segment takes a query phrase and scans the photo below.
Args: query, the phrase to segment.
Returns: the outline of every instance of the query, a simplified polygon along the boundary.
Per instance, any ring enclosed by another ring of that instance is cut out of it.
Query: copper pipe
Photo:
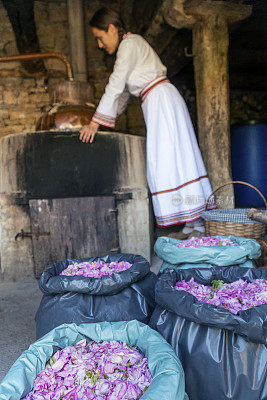
[[[66,67],[67,76],[69,81],[73,81],[73,78],[70,64],[66,57],[62,54],[53,52],[45,52],[43,53],[33,53],[18,55],[4,57],[0,57],[0,62],[13,61],[22,61],[47,58],[58,58],[62,61],[63,61]]]

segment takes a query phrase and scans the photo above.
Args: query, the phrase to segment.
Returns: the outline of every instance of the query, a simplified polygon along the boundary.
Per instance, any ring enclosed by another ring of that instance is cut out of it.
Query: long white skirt
[[[212,191],[195,135],[194,130],[186,104],[177,89],[171,83],[160,83],[149,92],[142,104],[142,108],[147,129],[147,178],[152,197],[157,226],[164,227],[197,220],[204,209],[206,200]]]

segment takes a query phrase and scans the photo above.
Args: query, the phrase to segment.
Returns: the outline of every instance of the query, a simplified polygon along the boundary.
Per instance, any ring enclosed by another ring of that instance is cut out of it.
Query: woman
[[[193,236],[204,231],[200,215],[204,208],[206,198],[211,194],[211,188],[198,146],[186,104],[176,88],[169,82],[166,76],[166,68],[150,45],[139,35],[127,33],[118,13],[104,7],[95,13],[90,23],[93,34],[97,40],[99,48],[105,50],[109,54],[117,53],[113,72],[110,77],[103,96],[89,125],[83,127],[80,134],[80,141],[92,143],[100,125],[110,128],[114,128],[116,119],[125,109],[131,95],[142,98],[142,108],[147,130],[147,178],[152,197],[157,226],[164,227],[186,223],[179,238],[186,238],[193,231]]]

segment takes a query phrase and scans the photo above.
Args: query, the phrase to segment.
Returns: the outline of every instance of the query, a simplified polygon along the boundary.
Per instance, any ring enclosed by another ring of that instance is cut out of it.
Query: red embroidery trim
[[[99,124],[99,125],[107,127],[113,129],[115,128],[115,125],[113,125],[103,122],[99,119],[100,120],[93,118],[92,117],[92,121]]]
[[[142,97],[143,93],[148,86],[153,82],[158,79],[158,78],[163,77],[165,78],[166,76],[167,75],[163,74],[161,75],[160,75],[155,78],[144,86],[145,87],[141,90],[139,95]]]
[[[157,192],[151,193],[152,195],[156,195],[170,192],[178,190],[190,184],[198,181],[204,178],[208,178],[208,176],[206,175],[202,176],[200,176],[200,177],[185,183],[175,188],[161,191]]]

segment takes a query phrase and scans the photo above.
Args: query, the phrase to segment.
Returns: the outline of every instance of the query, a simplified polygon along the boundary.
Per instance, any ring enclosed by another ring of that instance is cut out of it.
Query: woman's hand
[[[83,142],[89,143],[88,142],[92,143],[94,139],[96,133],[99,126],[100,125],[96,123],[91,121],[89,125],[86,125],[81,128],[79,139]]]

